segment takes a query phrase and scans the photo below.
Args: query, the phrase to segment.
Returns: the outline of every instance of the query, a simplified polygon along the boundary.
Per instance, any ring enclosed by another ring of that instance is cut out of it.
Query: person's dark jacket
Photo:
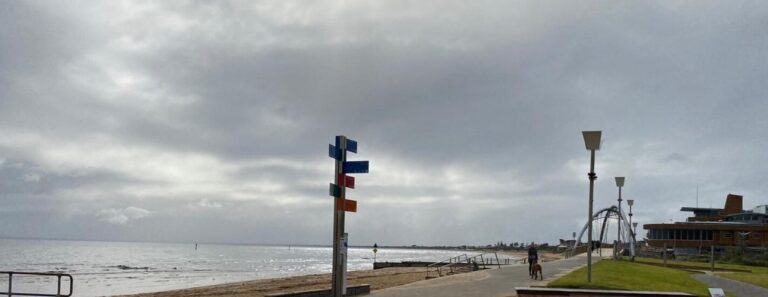
[[[532,263],[534,262],[538,262],[538,255],[537,251],[535,247],[530,247],[528,250],[528,261]]]

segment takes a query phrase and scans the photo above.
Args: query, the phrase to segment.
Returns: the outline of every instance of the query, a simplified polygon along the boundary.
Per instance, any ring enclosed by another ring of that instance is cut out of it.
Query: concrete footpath
[[[587,263],[586,253],[575,257],[543,263],[542,266],[544,281],[532,280],[528,274],[528,265],[522,265],[504,266],[500,269],[491,269],[421,281],[413,283],[372,292],[370,296],[380,297],[397,296],[407,297],[448,296],[516,296],[514,287],[543,286],[549,281],[559,277]],[[593,263],[600,259],[596,252],[593,258]],[[611,254],[604,251],[603,255]]]
[[[693,274],[692,277],[697,280],[705,284],[711,288],[722,288],[724,291],[729,292],[738,297],[768,297],[768,289],[767,289],[750,284],[720,277],[708,273],[706,274]]]

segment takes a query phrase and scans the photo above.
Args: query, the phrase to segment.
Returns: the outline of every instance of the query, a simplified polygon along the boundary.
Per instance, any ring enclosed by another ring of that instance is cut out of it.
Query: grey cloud
[[[637,200],[637,219],[650,223],[679,215],[678,207],[692,203],[698,183],[701,195],[717,206],[728,192],[745,193],[747,206],[764,203],[767,192],[760,181],[764,179],[765,121],[766,16],[761,3],[677,2],[622,3],[591,1],[552,6],[535,2],[420,3],[325,3],[268,6],[251,3],[84,3],[64,7],[49,2],[0,3],[0,52],[14,54],[0,56],[0,132],[8,136],[0,142],[2,202],[16,220],[50,215],[33,227],[0,229],[0,235],[116,239],[149,240],[329,243],[330,235],[328,184],[332,179],[332,163],[324,154],[334,135],[345,134],[360,141],[360,153],[350,158],[372,160],[371,174],[360,176],[349,197],[358,200],[360,213],[348,215],[354,241],[400,244],[478,243],[517,240],[553,241],[579,228],[585,214],[587,157],[579,131],[604,129],[604,148],[598,154],[597,206],[616,202],[612,176],[627,175],[625,194]],[[149,210],[152,214],[134,221],[124,212],[129,206]],[[94,224],[94,214],[106,209],[98,218],[118,224]],[[27,165],[20,169],[7,165],[20,161]],[[545,217],[547,221],[531,225],[532,219]]]
[[[122,225],[127,225],[131,221],[141,219],[145,217],[150,214],[150,211],[140,208],[131,206],[123,209],[117,209],[111,208],[107,209],[103,209],[97,212],[96,215],[101,220],[107,222],[111,224]]]

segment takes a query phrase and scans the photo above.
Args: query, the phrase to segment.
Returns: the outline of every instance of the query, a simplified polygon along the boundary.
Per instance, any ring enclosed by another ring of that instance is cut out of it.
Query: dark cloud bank
[[[0,236],[116,240],[329,244],[331,239],[331,199],[326,192],[333,165],[325,150],[334,135],[344,134],[360,142],[358,159],[371,160],[371,174],[359,176],[350,198],[358,200],[358,213],[347,215],[352,244],[478,244],[502,241],[556,241],[579,229],[586,216],[588,154],[583,148],[580,130],[604,130],[604,148],[598,153],[596,206],[615,204],[617,191],[612,176],[627,176],[625,197],[636,200],[635,219],[643,224],[684,218],[678,207],[695,204],[697,184],[701,205],[720,205],[727,193],[744,194],[746,207],[766,202],[767,89],[768,7],[762,2],[610,2],[592,1],[545,5],[538,2],[312,2],[85,2],[65,3],[13,1],[0,4]]]

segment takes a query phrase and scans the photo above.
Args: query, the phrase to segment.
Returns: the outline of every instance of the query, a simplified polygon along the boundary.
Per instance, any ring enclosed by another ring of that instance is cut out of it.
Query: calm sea
[[[194,244],[109,242],[0,239],[0,271],[48,272],[54,271],[72,274],[74,278],[74,296],[97,296],[151,292],[248,280],[331,272],[331,255],[333,250],[329,247],[304,247],[208,244],[199,244],[196,251]],[[380,248],[376,256],[376,261],[439,261],[464,253],[463,251],[411,249],[394,249]],[[56,293],[55,279],[34,277],[13,277],[13,292]],[[348,270],[372,270],[373,253],[370,248],[349,248]],[[8,277],[0,274],[0,291],[7,291]]]

